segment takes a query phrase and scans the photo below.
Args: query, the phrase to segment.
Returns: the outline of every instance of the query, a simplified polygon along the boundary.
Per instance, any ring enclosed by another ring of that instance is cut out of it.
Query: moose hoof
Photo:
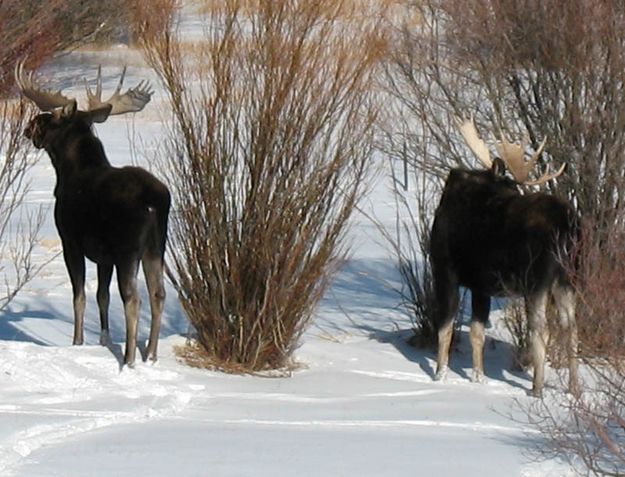
[[[445,367],[442,367],[438,370],[437,371],[434,377],[434,381],[444,381],[446,378],[448,369],[447,366],[443,366]]]
[[[108,346],[110,341],[110,340],[108,332],[101,332],[99,342],[101,346]]]
[[[485,377],[482,371],[478,370],[473,370],[471,378],[471,381],[474,383],[481,384],[485,383]]]
[[[569,383],[568,391],[573,397],[578,398],[580,397],[582,393],[580,387],[578,383],[571,383],[570,385]]]
[[[134,369],[135,367],[135,356],[130,357],[127,355],[125,355],[124,358],[124,364],[127,368]]]

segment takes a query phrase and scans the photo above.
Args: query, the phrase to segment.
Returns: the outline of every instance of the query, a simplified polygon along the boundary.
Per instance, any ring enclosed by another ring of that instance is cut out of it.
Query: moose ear
[[[496,179],[500,179],[505,177],[506,173],[506,167],[504,162],[501,158],[497,157],[495,157],[492,163],[491,170],[492,174]]]
[[[112,110],[112,104],[105,104],[105,105],[96,109],[89,111],[89,116],[90,114],[91,120],[95,123],[102,123],[106,121],[110,114]]]
[[[76,100],[72,100],[69,102],[64,106],[63,107],[61,111],[60,117],[65,119],[69,119],[73,118],[77,110],[77,104]]]

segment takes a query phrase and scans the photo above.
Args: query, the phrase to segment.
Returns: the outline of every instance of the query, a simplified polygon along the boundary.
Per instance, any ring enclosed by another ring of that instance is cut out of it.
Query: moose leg
[[[97,299],[99,311],[101,327],[100,336],[100,344],[106,346],[109,342],[109,333],[108,314],[110,299],[110,284],[113,271],[113,265],[105,264],[99,264],[97,268],[98,274],[98,280]]]
[[[157,349],[162,315],[164,307],[165,295],[163,264],[162,258],[151,256],[148,252],[143,257],[142,264],[147,285],[149,296],[151,312],[151,324],[149,341],[147,351],[147,360],[157,361]]]
[[[63,244],[63,253],[66,266],[69,274],[73,292],[74,329],[73,345],[82,345],[84,341],[83,329],[86,300],[84,288],[85,278],[85,263],[83,255],[75,251]]]
[[[443,380],[446,376],[448,367],[450,347],[453,333],[453,329],[454,319],[458,309],[459,303],[459,294],[457,282],[451,274],[445,272],[444,277],[435,277],[435,289],[438,306],[438,343],[437,366],[435,380]]]
[[[117,264],[117,271],[119,291],[123,302],[126,325],[126,345],[124,361],[130,368],[134,367],[136,352],[138,319],[139,315],[140,299],[138,294],[137,285],[138,260],[130,259],[127,261]]]
[[[485,324],[488,319],[490,308],[490,296],[472,290],[472,312],[470,334],[470,338],[472,349],[472,363],[473,367],[472,382],[483,382],[484,377],[483,350],[485,338]]]
[[[568,285],[556,284],[553,288],[553,293],[558,311],[561,324],[566,333],[567,341],[566,345],[569,370],[569,392],[575,396],[579,395],[578,372],[578,363],[577,359],[578,345],[578,338],[575,314],[575,291]]]
[[[530,342],[530,348],[534,372],[532,393],[536,398],[541,396],[544,383],[544,374],[546,351],[547,332],[546,319],[546,308],[548,296],[547,291],[540,291],[526,297],[526,305],[529,324]]]

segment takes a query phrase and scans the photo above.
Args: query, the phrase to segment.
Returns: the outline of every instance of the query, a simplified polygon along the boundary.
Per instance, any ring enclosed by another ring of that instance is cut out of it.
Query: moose
[[[470,339],[472,350],[472,381],[479,382],[484,379],[483,350],[485,335],[484,330],[490,311],[490,301],[492,296],[519,296],[525,299],[530,335],[530,353],[534,370],[532,393],[540,397],[543,388],[547,333],[546,310],[548,300],[552,295],[567,336],[567,356],[569,368],[569,391],[577,393],[577,335],[574,292],[562,260],[575,239],[577,220],[572,206],[565,200],[543,192],[521,192],[519,185],[538,185],[558,177],[564,171],[564,164],[556,173],[547,171],[537,180],[528,179],[544,147],[546,138],[528,161],[523,157],[527,146],[526,138],[521,144],[509,142],[503,135],[497,146],[498,157],[491,159],[488,147],[480,138],[472,119],[457,122],[460,132],[468,146],[486,170],[453,169],[449,172],[434,219],[430,239],[431,260],[437,309],[438,350],[435,380],[442,380],[447,373],[454,318],[459,306],[459,286],[471,290],[471,314]],[[510,171],[513,179],[506,177],[506,170]]]
[[[15,80],[22,94],[36,105],[41,112],[30,121],[23,132],[36,148],[46,150],[56,173],[54,219],[62,243],[63,255],[73,290],[74,331],[73,345],[83,345],[83,326],[85,307],[85,257],[97,264],[97,300],[101,325],[100,344],[107,345],[109,341],[108,311],[112,273],[116,269],[119,291],[123,302],[126,325],[126,343],[124,362],[128,367],[134,367],[140,302],[137,286],[138,267],[141,261],[146,281],[151,309],[151,326],[146,358],[156,361],[158,339],[165,298],[164,277],[164,258],[170,202],[170,194],[166,186],[150,173],[139,167],[115,167],[108,161],[102,143],[93,132],[93,124],[105,122],[110,115],[141,111],[150,100],[152,93],[149,83],[144,81],[121,94],[126,68],[113,95],[106,101],[101,100],[102,88],[101,71],[98,67],[95,93],[87,86],[88,109],[78,110],[76,100],[40,87],[33,78],[33,71],[25,75],[23,58],[15,67]]]

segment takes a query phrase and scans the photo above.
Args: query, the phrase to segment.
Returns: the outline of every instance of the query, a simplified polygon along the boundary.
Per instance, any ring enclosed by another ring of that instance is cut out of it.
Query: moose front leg
[[[530,346],[532,361],[534,372],[532,394],[536,397],[542,397],[542,392],[544,384],[547,333],[546,310],[548,295],[547,291],[540,291],[532,295],[526,297],[526,304],[530,335]]]
[[[98,264],[98,280],[97,299],[99,311],[101,327],[100,334],[100,344],[104,346],[108,345],[109,341],[109,333],[108,314],[110,299],[110,289],[109,291],[113,270],[113,265],[105,264]]]
[[[473,382],[484,382],[484,375],[483,352],[485,337],[485,325],[488,319],[490,308],[490,296],[472,290],[472,312],[470,334],[470,338],[472,349],[472,364],[473,368],[472,379]]]
[[[83,328],[84,324],[84,316],[86,301],[84,288],[85,278],[85,260],[83,255],[73,250],[71,246],[67,246],[63,243],[63,255],[70,278],[73,294],[74,328],[73,345],[82,345],[84,342]]]

